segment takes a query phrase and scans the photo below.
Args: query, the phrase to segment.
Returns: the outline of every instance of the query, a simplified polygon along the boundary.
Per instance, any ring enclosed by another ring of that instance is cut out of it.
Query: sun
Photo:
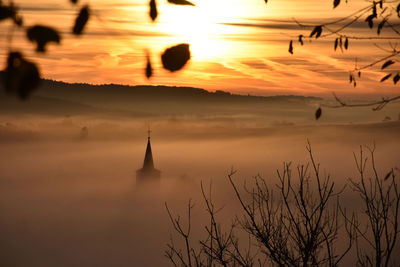
[[[201,0],[196,3],[196,6],[179,6],[169,5],[165,6],[161,24],[162,30],[173,38],[190,44],[192,56],[192,60],[206,60],[221,55],[221,52],[230,48],[226,43],[226,36],[230,34],[235,35],[236,29],[225,24],[231,19],[232,11],[221,6],[223,1],[207,0]]]

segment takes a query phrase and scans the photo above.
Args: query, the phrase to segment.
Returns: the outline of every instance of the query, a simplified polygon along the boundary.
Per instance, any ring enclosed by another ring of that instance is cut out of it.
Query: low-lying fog
[[[313,123],[298,125],[281,123],[251,124],[242,124],[229,119],[209,120],[187,117],[146,119],[128,118],[119,119],[101,116],[80,116],[2,115],[0,119],[0,266],[164,266],[169,264],[163,253],[173,231],[164,206],[166,201],[174,214],[185,215],[187,201],[191,198],[195,204],[193,220],[196,235],[202,232],[207,219],[204,215],[204,204],[201,198],[200,181],[208,185],[212,180],[214,200],[218,206],[224,206],[222,222],[229,223],[239,209],[232,189],[228,182],[227,175],[232,168],[238,171],[234,178],[241,187],[244,180],[259,174],[276,184],[276,169],[282,168],[283,161],[292,161],[293,166],[308,162],[308,155],[305,147],[309,138],[316,160],[320,163],[324,173],[330,173],[339,188],[350,177],[357,176],[352,152],[358,153],[360,145],[376,145],[376,158],[379,173],[387,173],[391,167],[400,166],[400,144],[399,139],[400,121],[385,122],[326,124]],[[153,131],[151,140],[155,165],[162,173],[161,184],[151,187],[137,187],[134,172],[142,166],[146,147],[148,123]],[[82,129],[86,126],[88,130],[87,139]],[[351,195],[351,190],[346,189],[346,194]]]

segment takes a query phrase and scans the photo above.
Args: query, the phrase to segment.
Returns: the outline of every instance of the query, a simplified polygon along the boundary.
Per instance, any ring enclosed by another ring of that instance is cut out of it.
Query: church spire
[[[144,160],[143,169],[154,169],[154,166],[152,152],[150,140],[150,128],[148,131],[148,139],[146,151]]]
[[[145,156],[144,158],[143,167],[136,172],[137,180],[138,183],[154,180],[159,180],[161,172],[158,170],[154,168],[154,165],[152,152],[150,138],[151,140],[151,131],[149,127],[148,132],[148,139]]]

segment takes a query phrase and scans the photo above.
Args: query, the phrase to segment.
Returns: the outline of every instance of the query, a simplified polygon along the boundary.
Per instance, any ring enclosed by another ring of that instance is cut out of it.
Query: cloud
[[[241,63],[255,69],[264,69],[273,70],[273,68],[269,66],[262,61],[258,60],[254,60],[250,61],[244,61]]]
[[[52,5],[23,5],[19,6],[22,12],[55,12],[66,11],[70,12],[71,9],[66,6],[59,5],[55,4],[50,4]]]
[[[326,19],[322,18],[310,19],[297,19],[299,20],[291,19],[267,19],[269,18],[261,19],[251,19],[251,18],[238,22],[221,23],[219,24],[237,27],[245,27],[267,29],[285,30],[288,31],[295,30],[299,32],[306,31],[310,31],[317,25],[329,23],[336,21],[340,19],[339,17],[335,18]],[[346,32],[351,32],[359,34],[369,34],[371,30],[363,19],[358,20],[345,29]],[[393,31],[392,31],[390,26],[386,25],[382,31],[382,35],[391,36],[395,37],[398,35]],[[333,26],[329,26],[329,29],[334,30],[338,29],[349,23],[349,19],[344,21]],[[299,25],[299,23],[306,26],[306,27]]]

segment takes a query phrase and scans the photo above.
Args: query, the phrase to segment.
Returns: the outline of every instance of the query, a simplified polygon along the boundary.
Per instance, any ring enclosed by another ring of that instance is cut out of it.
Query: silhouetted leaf
[[[396,9],[398,16],[399,18],[400,16],[400,4],[398,4]]]
[[[373,28],[373,23],[374,15],[369,15],[366,19],[365,21],[367,22],[369,27],[372,28]]]
[[[344,48],[347,50],[348,49],[349,41],[347,37],[346,37],[344,45]]]
[[[73,29],[73,34],[78,35],[80,35],[82,32],[89,19],[90,14],[88,6],[83,6],[85,7],[82,7],[75,21],[75,23]]]
[[[355,80],[354,79],[353,86],[356,87],[357,85],[357,84]]]
[[[155,0],[150,0],[149,6],[150,4],[150,10],[149,14],[151,19],[153,20],[151,21],[154,21],[158,15],[157,7],[156,2]]]
[[[315,117],[317,121],[321,116],[322,114],[322,109],[320,108],[318,108],[315,113]]]
[[[391,73],[386,75],[380,80],[380,82],[384,82],[386,80],[391,77],[392,74]]]
[[[383,7],[383,0],[380,0],[379,3],[380,8],[382,9]]]
[[[6,19],[11,18],[13,17],[15,13],[15,9],[10,6],[5,6],[1,5],[1,2],[0,5],[0,21]]]
[[[268,0],[265,0],[265,4],[269,3],[268,2]]]
[[[180,44],[169,48],[165,50],[161,57],[163,66],[166,69],[172,72],[179,70],[185,65],[190,58],[191,57],[189,48],[189,44]]]
[[[194,6],[196,5],[191,2],[186,0],[168,0],[168,2],[173,4],[180,5],[187,5]]]
[[[358,75],[359,79],[361,76],[361,72],[359,70]]]
[[[10,5],[2,5],[0,0],[0,21],[7,19],[12,19],[15,25],[20,26],[22,26],[22,17],[18,14],[17,9],[12,3],[12,1]]]
[[[395,63],[394,61],[390,60],[386,61],[382,66],[381,69],[384,69],[391,65]]]
[[[70,3],[77,4],[78,0],[69,0],[72,2]]]
[[[57,31],[54,29],[50,27],[38,25],[36,25],[27,29],[27,35],[28,39],[32,42],[36,42],[37,46],[36,51],[39,52],[45,52],[46,50],[46,44],[50,42],[60,43],[61,38]]]
[[[372,15],[375,19],[377,16],[377,12],[376,3],[374,0],[373,5],[373,11]]]
[[[38,68],[35,64],[24,59],[21,53],[17,52],[10,52],[8,56],[7,65],[5,71],[5,75],[4,84],[5,88],[8,93],[16,93],[20,99],[27,99],[33,90],[37,88],[40,82],[40,76]]]
[[[316,26],[313,30],[310,35],[311,38],[312,36],[313,38],[314,34],[316,39],[320,37],[322,33],[322,26]]]
[[[340,3],[340,0],[334,0],[333,6],[334,6],[335,9]]]
[[[351,73],[349,76],[349,83],[352,83],[353,81],[353,76]]]
[[[152,76],[153,72],[152,66],[151,63],[150,58],[151,57],[147,56],[146,72],[146,77],[149,78]]]
[[[377,30],[377,34],[379,35],[380,34],[383,27],[386,22],[386,19],[383,19],[379,24]]]
[[[398,84],[396,83],[400,80],[400,76],[398,72],[393,78],[393,79],[394,84]]]
[[[339,38],[336,38],[334,44],[334,50],[336,51],[338,46]]]
[[[293,54],[293,41],[291,40],[289,44],[289,49],[288,50],[290,54]]]
[[[303,38],[304,36],[303,35],[299,35],[298,37],[298,41],[299,41],[301,45],[304,45]]]

